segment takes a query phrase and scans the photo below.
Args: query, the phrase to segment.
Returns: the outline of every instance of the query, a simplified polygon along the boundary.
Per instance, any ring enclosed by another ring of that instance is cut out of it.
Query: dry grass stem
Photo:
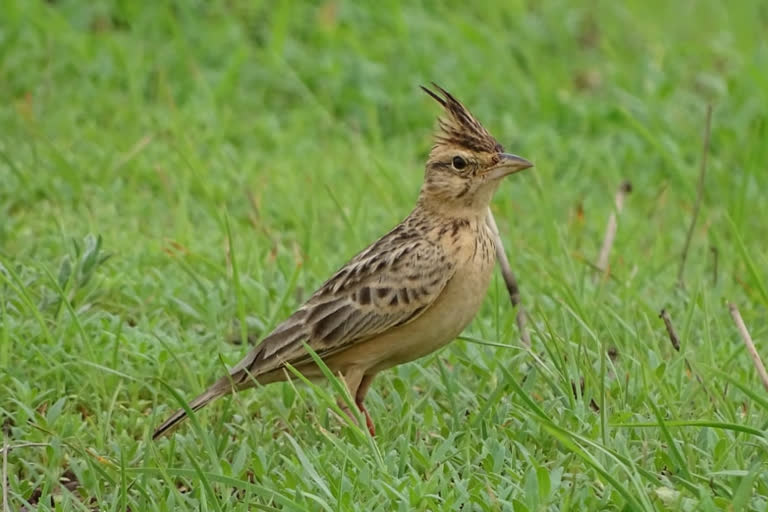
[[[614,241],[618,226],[617,217],[623,208],[625,197],[631,192],[632,188],[630,181],[623,181],[615,195],[615,210],[610,214],[604,237],[603,243],[599,255],[596,265],[599,270],[603,273],[607,272],[609,265],[609,261],[610,255]]]
[[[665,308],[660,311],[659,317],[663,320],[671,343],[674,349],[678,352],[680,352],[680,340],[672,323],[671,317]],[[712,396],[709,392],[703,380],[693,369],[687,358],[684,358],[685,367],[689,377],[693,376],[701,386],[710,401],[714,403]]]
[[[745,325],[738,309],[736,305],[732,303],[728,303],[728,307],[741,337],[744,342],[756,368],[763,385],[768,392],[768,373],[757,351],[753,341]]]
[[[679,338],[672,324],[671,319],[666,309],[662,309],[659,315],[660,318],[664,321],[666,329],[668,333],[670,341],[674,349],[679,352],[680,350],[680,345]]]
[[[516,322],[520,333],[522,344],[527,347],[531,346],[530,336],[527,327],[527,316],[525,311],[520,302],[520,295],[518,283],[509,263],[499,231],[492,212],[489,207],[487,222],[493,233],[495,241],[497,259],[513,306],[518,308],[516,315]]]
[[[8,491],[8,457],[9,447],[7,435],[4,431],[3,435],[4,439],[3,447],[2,466],[2,472],[0,476],[2,480],[3,506],[3,512],[9,512],[10,510],[9,506]]]
[[[684,284],[683,279],[684,269],[693,233],[700,209],[703,193],[705,176],[707,164],[707,157],[709,152],[711,128],[712,106],[708,105],[707,107],[702,154],[697,190],[696,200],[695,200],[692,219],[687,233],[678,273],[678,282],[682,287]]]

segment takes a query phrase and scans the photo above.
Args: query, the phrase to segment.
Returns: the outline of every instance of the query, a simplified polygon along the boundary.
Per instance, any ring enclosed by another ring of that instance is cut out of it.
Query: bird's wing
[[[322,358],[356,343],[369,339],[390,329],[406,324],[421,315],[439,296],[454,272],[454,266],[441,247],[421,237],[409,237],[408,231],[395,229],[355,257],[335,274],[299,309],[281,324],[230,371],[234,381],[242,383],[249,375],[258,376],[289,363],[295,366],[310,361],[303,344],[307,343]]]

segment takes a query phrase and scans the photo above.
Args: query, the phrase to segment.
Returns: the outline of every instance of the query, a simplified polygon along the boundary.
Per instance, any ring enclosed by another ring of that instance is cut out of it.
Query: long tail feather
[[[196,411],[204,407],[215,399],[231,392],[231,376],[227,376],[218,380],[205,391],[190,402],[189,406],[192,411]],[[154,441],[169,431],[186,418],[187,414],[183,407],[176,411],[156,429],[152,437]]]

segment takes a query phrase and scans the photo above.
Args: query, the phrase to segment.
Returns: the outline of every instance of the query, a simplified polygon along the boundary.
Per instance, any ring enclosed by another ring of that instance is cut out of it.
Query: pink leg
[[[355,402],[359,409],[365,416],[368,429],[371,436],[375,438],[375,427],[372,419],[364,404],[364,399],[375,375],[365,375],[362,379],[355,396]]]

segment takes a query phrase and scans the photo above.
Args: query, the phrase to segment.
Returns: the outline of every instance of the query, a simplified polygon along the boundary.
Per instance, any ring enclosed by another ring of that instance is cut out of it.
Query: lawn
[[[768,42],[768,4],[761,2],[522,1],[472,6],[462,2],[401,2],[127,1],[4,0],[0,5],[0,401],[7,510],[554,510],[766,510],[768,506],[768,396],[727,308],[736,304],[763,358],[768,359]],[[249,350],[244,344],[274,327],[346,260],[401,220],[414,204],[439,107],[417,87],[433,80],[460,97],[507,149],[535,162],[536,167],[503,182],[492,206],[529,316],[531,347],[523,346],[503,280],[497,274],[480,313],[461,338],[442,351],[378,376],[367,402],[379,430],[373,439],[332,412],[333,385],[278,384],[219,401],[168,437],[152,443],[151,431],[184,397],[191,398]],[[621,210],[607,273],[594,269],[617,189],[625,179],[633,184]],[[680,283],[678,276],[687,233],[695,213],[707,106],[712,105],[711,141],[698,214]],[[681,345],[676,352],[659,315],[665,307]]]

